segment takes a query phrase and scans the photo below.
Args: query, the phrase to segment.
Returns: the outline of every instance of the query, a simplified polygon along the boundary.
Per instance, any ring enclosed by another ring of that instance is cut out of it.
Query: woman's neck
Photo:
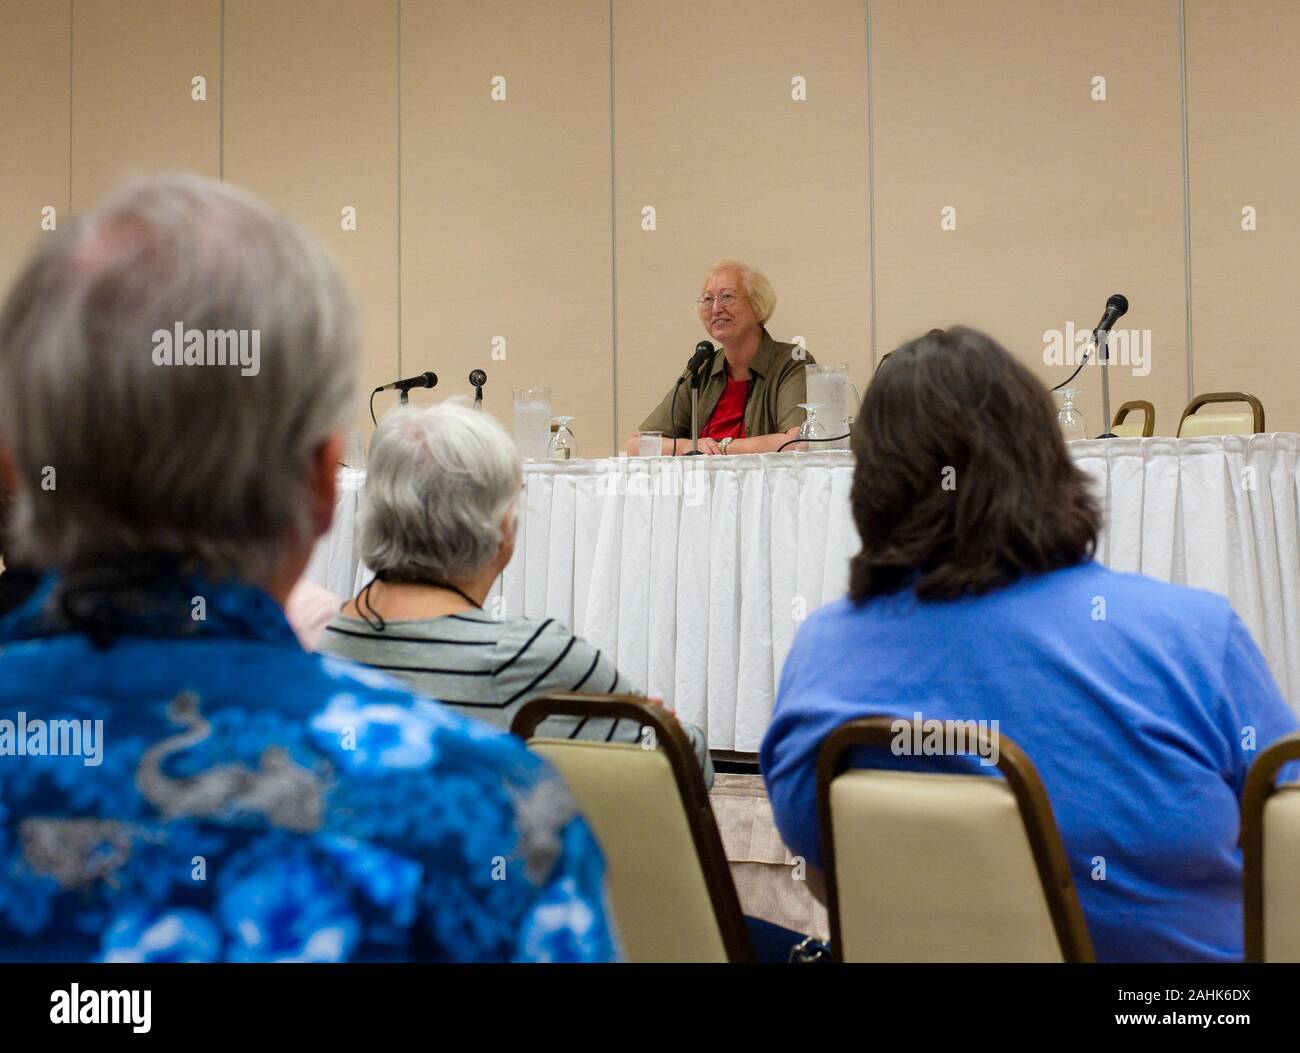
[[[485,575],[466,581],[450,582],[444,585],[411,582],[373,581],[365,601],[365,608],[386,620],[398,621],[430,619],[480,609],[496,577],[494,572],[490,578]],[[343,613],[351,617],[360,617],[355,599],[344,606]]]
[[[728,375],[729,379],[735,380],[748,379],[750,365],[755,357],[761,342],[761,329],[754,332],[733,346],[725,346],[724,349]]]

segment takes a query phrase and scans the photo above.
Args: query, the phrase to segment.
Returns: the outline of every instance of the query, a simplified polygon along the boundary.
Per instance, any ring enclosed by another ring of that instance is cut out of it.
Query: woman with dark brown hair
[[[849,595],[809,616],[789,653],[761,760],[778,826],[793,851],[820,867],[814,768],[820,743],[841,723],[868,715],[986,721],[1021,745],[1035,764],[1050,796],[1096,951],[1102,960],[1234,960],[1242,956],[1241,868],[1237,805],[1254,752],[1298,727],[1248,632],[1222,596],[1107,570],[1091,558],[1101,519],[1084,474],[1073,464],[1056,423],[1050,396],[1027,369],[982,332],[960,328],[930,333],[897,349],[872,380],[854,427],[855,474],[851,508],[863,546],[851,564]],[[987,773],[974,756],[911,758],[884,753],[873,765]],[[1106,881],[1094,880],[1097,857],[1106,860]]]

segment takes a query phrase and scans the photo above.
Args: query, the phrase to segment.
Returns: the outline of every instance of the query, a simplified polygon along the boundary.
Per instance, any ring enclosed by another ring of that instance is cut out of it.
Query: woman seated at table
[[[851,562],[849,594],[809,616],[788,657],[760,760],[778,827],[792,851],[821,866],[815,771],[819,747],[837,725],[867,715],[989,721],[1027,752],[1048,792],[1097,954],[1103,960],[1235,960],[1243,956],[1239,797],[1256,752],[1298,727],[1247,629],[1223,596],[1109,570],[1092,559],[1101,518],[1084,473],[1070,460],[1050,396],[1026,368],[981,332],[959,328],[931,333],[899,348],[869,386],[851,438],[857,460],[850,504],[863,547]],[[937,768],[988,774],[972,757],[934,758]],[[909,759],[881,750],[872,766],[910,767]]]
[[[495,618],[482,609],[486,596],[513,553],[523,469],[511,439],[498,422],[455,399],[433,407],[403,407],[386,414],[374,435],[359,516],[361,558],[377,575],[324,629],[320,649],[391,673],[418,692],[499,727],[508,728],[516,711],[528,700],[554,692],[641,693],[606,656],[553,619]],[[541,725],[540,734],[624,742],[637,742],[641,728],[634,722],[556,717]],[[713,774],[703,731],[683,722],[709,783]]]
[[[707,277],[696,305],[702,322],[712,340],[722,345],[701,368],[698,409],[700,454],[772,453],[797,436],[806,412],[799,405],[805,401],[804,366],[815,361],[800,345],[775,342],[765,327],[776,306],[776,295],[767,277],[742,263],[726,260],[714,265]],[[657,408],[644,420],[639,431],[663,432],[663,455],[687,454],[691,447],[691,399],[688,380],[678,389],[676,381]],[[628,439],[628,455],[639,453],[636,434]]]

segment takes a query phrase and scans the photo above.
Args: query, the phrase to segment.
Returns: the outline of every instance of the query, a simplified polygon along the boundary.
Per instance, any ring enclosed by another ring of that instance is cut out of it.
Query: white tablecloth
[[[526,462],[524,504],[515,556],[494,588],[488,607],[496,616],[554,616],[610,654],[627,676],[707,730],[711,748],[755,753],[767,725],[782,664],[805,614],[843,593],[857,538],[848,508],[853,458],[845,451],[750,456]],[[1160,438],[1073,442],[1071,452],[1096,483],[1107,518],[1097,557],[1114,568],[1214,590],[1228,597],[1261,646],[1284,695],[1300,710],[1300,437],[1291,433],[1182,440]],[[335,524],[314,553],[307,576],[340,595],[352,595],[362,579],[355,540],[355,516],[364,470],[343,469]]]

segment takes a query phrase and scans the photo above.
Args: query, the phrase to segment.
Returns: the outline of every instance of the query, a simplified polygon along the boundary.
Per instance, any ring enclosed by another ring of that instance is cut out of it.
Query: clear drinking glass
[[[347,438],[343,462],[346,467],[353,468],[366,468],[366,438],[363,432],[357,431],[349,431]]]
[[[551,415],[551,389],[546,386],[513,390],[514,438],[521,459],[545,459],[548,455]]]
[[[825,427],[817,418],[817,411],[822,405],[815,403],[801,403],[799,407],[805,409],[806,417],[800,428],[799,435],[799,440],[822,440],[828,437]],[[807,451],[824,444],[805,441],[802,441],[791,448],[800,451]]]
[[[643,431],[638,433],[638,457],[656,457],[662,455],[662,445],[663,433],[658,431]]]
[[[1080,393],[1078,388],[1065,388],[1055,393],[1062,403],[1057,415],[1057,423],[1061,428],[1066,442],[1087,439],[1086,423],[1082,412],[1075,407],[1073,399]]]
[[[573,416],[556,416],[551,419],[558,427],[552,432],[548,448],[548,458],[554,460],[568,460],[576,458],[576,441],[574,435],[568,428],[568,423],[573,420]]]

